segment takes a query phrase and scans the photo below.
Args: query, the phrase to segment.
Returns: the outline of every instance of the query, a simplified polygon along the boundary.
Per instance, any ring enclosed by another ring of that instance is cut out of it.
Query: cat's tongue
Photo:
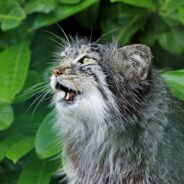
[[[69,101],[73,101],[75,96],[76,96],[76,93],[74,92],[68,92],[66,96],[65,100]]]

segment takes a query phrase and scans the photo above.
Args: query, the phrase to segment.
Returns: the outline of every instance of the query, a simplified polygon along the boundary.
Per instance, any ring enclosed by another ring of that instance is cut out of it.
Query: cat
[[[58,65],[54,68],[50,83],[53,93],[53,103],[57,112],[57,118],[56,127],[61,128],[60,135],[63,141],[63,155],[64,159],[63,168],[66,173],[69,184],[184,184],[184,137],[182,133],[184,130],[184,124],[177,114],[177,108],[178,104],[167,88],[158,71],[152,67],[152,53],[148,46],[141,44],[135,44],[124,46],[119,45],[115,42],[104,44],[95,42],[93,43],[83,39],[77,39],[62,49],[58,55]]]

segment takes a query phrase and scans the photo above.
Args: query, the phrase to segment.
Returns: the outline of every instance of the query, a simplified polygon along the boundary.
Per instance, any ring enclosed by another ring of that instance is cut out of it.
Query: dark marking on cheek
[[[100,92],[106,101],[107,99],[108,101],[108,98],[103,88],[101,87],[100,82],[96,74],[92,72],[93,71],[89,68],[86,69],[89,71],[90,71],[90,75],[93,76],[94,79],[97,83],[98,84],[97,87]]]

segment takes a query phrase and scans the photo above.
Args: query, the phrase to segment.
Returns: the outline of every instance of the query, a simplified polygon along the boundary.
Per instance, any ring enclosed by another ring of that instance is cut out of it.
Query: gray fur
[[[53,100],[58,114],[57,128],[61,128],[61,137],[64,143],[63,153],[65,161],[64,166],[64,173],[66,171],[69,184],[184,184],[184,168],[183,164],[184,158],[184,149],[183,142],[184,138],[181,131],[184,126],[179,118],[177,117],[175,100],[173,100],[166,86],[160,77],[158,72],[152,68],[151,63],[152,54],[150,50],[147,46],[139,44],[120,47],[116,44],[107,44],[105,45],[78,40],[65,48],[60,55],[66,57],[64,61],[61,57],[60,66],[62,70],[66,67],[71,70],[67,76],[59,76],[57,80],[53,75],[51,81],[51,85],[55,92]],[[62,94],[55,90],[55,86],[56,80],[69,87],[80,90],[83,93],[76,99],[76,103],[72,105],[66,105],[61,102]],[[85,66],[79,63],[80,57],[85,55],[95,59],[95,63]],[[71,81],[70,76],[74,76]]]

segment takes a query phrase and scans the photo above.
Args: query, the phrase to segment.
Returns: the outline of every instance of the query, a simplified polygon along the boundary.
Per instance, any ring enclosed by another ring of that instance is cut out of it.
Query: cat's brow
[[[87,53],[83,54],[77,57],[73,62],[74,63],[76,63],[81,59],[86,56],[88,56],[85,54]]]
[[[65,53],[61,53],[60,56],[62,58],[67,57]]]

